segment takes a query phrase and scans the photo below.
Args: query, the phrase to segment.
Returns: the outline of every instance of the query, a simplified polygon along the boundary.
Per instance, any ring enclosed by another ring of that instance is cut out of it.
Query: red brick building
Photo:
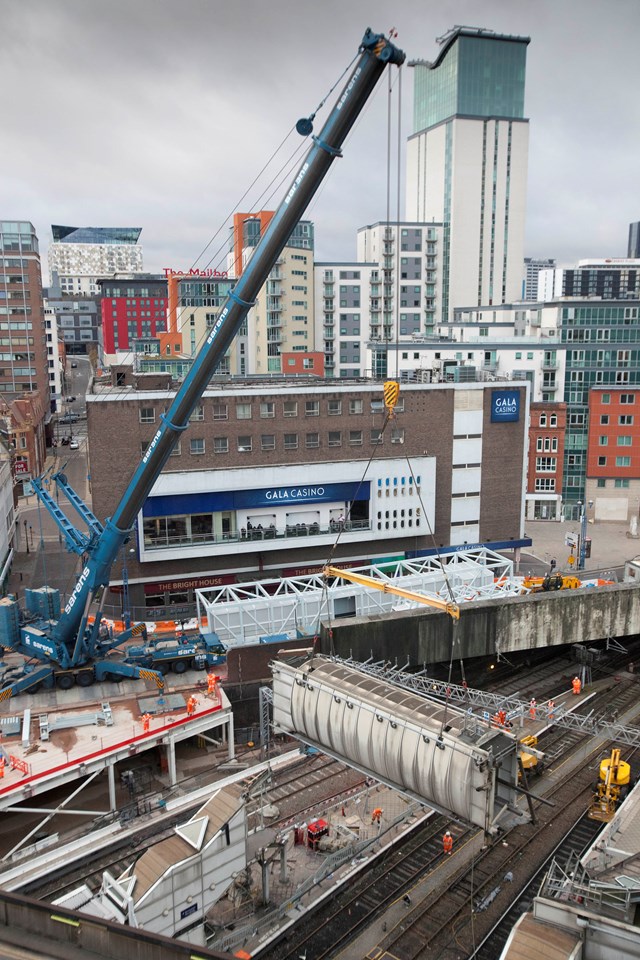
[[[627,386],[607,386],[592,388],[589,395],[589,420],[586,479],[586,498],[593,501],[594,520],[626,521],[632,516],[637,516],[640,493],[640,390]]]
[[[530,419],[527,482],[527,519],[536,519],[560,520],[561,514],[563,467],[564,461],[564,443],[566,424],[566,403],[532,402],[530,409]]]

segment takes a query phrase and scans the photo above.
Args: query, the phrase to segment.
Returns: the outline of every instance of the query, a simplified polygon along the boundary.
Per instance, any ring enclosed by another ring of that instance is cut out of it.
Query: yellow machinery
[[[324,566],[323,571],[323,577],[338,577],[367,587],[371,587],[380,591],[396,595],[408,600],[435,607],[447,613],[455,620],[460,619],[460,610],[457,604],[437,598],[428,597],[418,593],[394,586],[391,582],[357,573],[332,566]]]
[[[536,736],[532,735],[528,735],[521,738],[519,742],[520,743],[519,758],[521,766],[521,771],[523,771],[528,775],[536,775],[542,773],[543,764],[542,759],[543,755],[538,750],[534,749],[537,745],[538,740]],[[530,753],[526,748],[531,748]]]
[[[588,815],[592,819],[608,822],[613,818],[617,805],[630,782],[630,765],[620,759],[620,749],[613,748],[610,757],[602,761],[600,765],[599,778],[591,808]]]
[[[523,587],[528,588],[530,592],[554,591],[564,589],[575,589],[582,586],[582,582],[577,576],[558,573],[549,575],[542,577],[525,577],[523,581]]]

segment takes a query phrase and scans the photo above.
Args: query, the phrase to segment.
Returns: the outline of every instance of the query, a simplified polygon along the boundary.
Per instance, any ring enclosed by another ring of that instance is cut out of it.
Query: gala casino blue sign
[[[491,423],[515,422],[519,421],[520,407],[520,392],[511,390],[493,390],[491,398]]]

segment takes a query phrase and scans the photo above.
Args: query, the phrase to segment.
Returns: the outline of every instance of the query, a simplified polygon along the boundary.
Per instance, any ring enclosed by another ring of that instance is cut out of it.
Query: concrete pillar
[[[166,744],[168,765],[168,769],[170,784],[172,786],[177,786],[176,758],[175,753],[175,739],[172,737],[168,737]]]
[[[107,768],[108,778],[109,806],[110,810],[114,813],[117,809],[115,786],[115,767],[113,763],[110,763]]]
[[[280,850],[280,878],[282,883],[285,883],[287,879],[287,871],[286,848],[286,843],[282,842]]]
[[[261,861],[262,880],[263,898],[263,904],[268,905],[270,901],[269,872],[270,863],[266,861],[265,856]]]
[[[234,728],[233,713],[231,714],[229,719],[227,731],[228,739],[228,759],[232,761],[235,757]]]

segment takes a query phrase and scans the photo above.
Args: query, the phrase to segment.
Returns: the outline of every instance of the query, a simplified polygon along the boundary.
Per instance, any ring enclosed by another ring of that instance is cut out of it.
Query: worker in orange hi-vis
[[[209,695],[216,693],[216,688],[219,678],[215,673],[211,672],[207,676],[207,691]]]
[[[553,721],[555,709],[555,704],[553,700],[549,700],[547,705],[548,711],[548,718]]]
[[[530,719],[535,720],[536,718],[536,708],[537,706],[535,698],[531,698],[529,705],[529,713]]]
[[[383,812],[382,808],[375,808],[372,813],[372,823],[380,823]]]
[[[5,761],[4,756],[0,756],[0,779],[4,779],[4,775]]]
[[[575,676],[572,681],[573,695],[579,695],[581,691],[581,686],[582,686],[580,678],[577,676]]]
[[[443,852],[447,855],[451,855],[452,851],[453,843],[453,838],[450,831],[446,831],[443,837]]]
[[[195,696],[191,696],[187,702],[187,712],[188,716],[194,715],[197,703]]]
[[[143,728],[143,732],[148,733],[150,729],[151,714],[146,713],[142,716]]]

